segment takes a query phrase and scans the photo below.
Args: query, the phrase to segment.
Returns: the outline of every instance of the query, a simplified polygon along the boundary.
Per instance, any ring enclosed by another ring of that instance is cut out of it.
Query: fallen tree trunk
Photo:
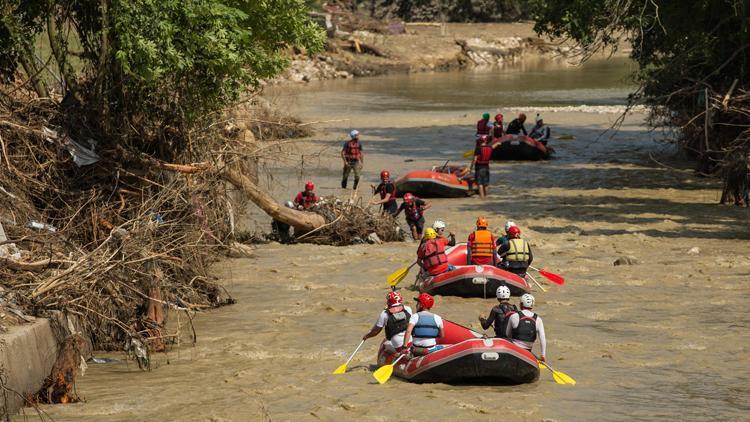
[[[307,232],[322,226],[326,223],[324,217],[316,213],[299,211],[285,207],[277,203],[272,197],[262,190],[247,177],[234,170],[227,170],[222,173],[224,178],[238,189],[248,195],[249,199],[270,216],[276,220],[290,225],[294,227],[296,233],[301,232]]]

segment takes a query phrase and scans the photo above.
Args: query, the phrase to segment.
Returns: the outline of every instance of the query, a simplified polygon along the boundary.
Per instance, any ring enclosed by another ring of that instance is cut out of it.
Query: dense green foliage
[[[26,46],[39,34],[48,34],[57,70],[65,81],[63,95],[72,94],[80,104],[98,107],[105,116],[128,116],[138,114],[147,119],[159,118],[183,124],[192,122],[198,117],[222,108],[235,99],[247,88],[256,87],[261,80],[275,75],[283,69],[287,60],[282,51],[288,46],[299,45],[311,50],[322,48],[324,33],[306,17],[304,0],[16,0],[3,3],[0,30],[0,71],[5,78],[14,78],[17,63],[23,63],[29,52]],[[83,66],[70,67],[71,56],[82,57]],[[22,66],[28,76],[35,76],[35,67]]]
[[[695,94],[707,87],[719,91],[728,89],[735,79],[745,82],[750,71],[747,50],[750,45],[750,20],[747,0],[708,0],[694,1],[672,0],[646,0],[640,1],[618,0],[537,0],[537,31],[558,37],[568,36],[590,51],[616,45],[622,36],[632,45],[632,56],[641,66],[637,78],[643,85],[645,98],[655,104],[667,104],[676,108],[691,106],[689,97],[672,95],[677,91],[686,94]]]

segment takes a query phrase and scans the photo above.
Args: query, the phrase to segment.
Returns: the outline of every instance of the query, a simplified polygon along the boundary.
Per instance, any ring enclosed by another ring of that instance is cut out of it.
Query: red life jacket
[[[422,265],[425,270],[431,275],[435,275],[440,274],[446,271],[448,267],[447,265],[448,261],[442,241],[438,243],[437,239],[432,239],[426,241],[422,246],[419,255],[423,262]]]
[[[476,131],[477,135],[488,135],[490,129],[488,124],[489,120],[482,119],[477,122],[477,127]]]
[[[492,153],[492,147],[487,145],[483,145],[479,147],[481,152],[477,155],[476,165],[489,165],[491,159]]]
[[[377,188],[376,192],[380,194],[380,199],[385,199],[385,198],[388,193],[386,188],[390,186],[391,187],[392,187],[391,197],[389,198],[388,203],[397,201],[396,200],[395,190],[395,186],[392,182],[388,181],[390,182],[381,182],[381,183]]]
[[[295,199],[295,203],[303,206],[304,209],[308,209],[312,207],[316,203],[318,199],[314,193],[310,191],[310,194],[306,194],[306,192],[302,191],[298,193]]]
[[[502,137],[504,132],[503,128],[501,124],[495,123],[495,124],[492,129],[492,138],[495,139]]]
[[[412,204],[406,204],[405,209],[405,213],[407,218],[412,221],[419,221],[421,218],[423,213],[422,209],[418,206],[416,202],[416,197]]]
[[[344,149],[344,155],[347,161],[360,161],[362,157],[362,151],[360,142],[357,140],[351,140],[346,143]]]

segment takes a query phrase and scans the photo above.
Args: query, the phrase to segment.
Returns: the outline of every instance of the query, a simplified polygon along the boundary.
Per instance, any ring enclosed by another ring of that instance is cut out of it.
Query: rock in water
[[[692,247],[687,253],[687,254],[692,255],[696,255],[700,254],[700,248],[696,246],[697,247]]]
[[[635,257],[631,256],[621,256],[616,259],[613,264],[614,266],[625,265],[636,265],[640,263]]]

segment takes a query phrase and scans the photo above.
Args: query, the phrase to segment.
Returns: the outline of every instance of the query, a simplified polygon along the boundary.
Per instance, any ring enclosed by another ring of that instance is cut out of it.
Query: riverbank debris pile
[[[323,244],[342,246],[363,243],[376,243],[400,241],[404,241],[404,232],[393,217],[386,213],[373,212],[371,207],[363,206],[358,202],[351,200],[343,201],[334,197],[325,197],[311,211],[322,216],[327,220],[325,225],[296,237],[296,242]]]

